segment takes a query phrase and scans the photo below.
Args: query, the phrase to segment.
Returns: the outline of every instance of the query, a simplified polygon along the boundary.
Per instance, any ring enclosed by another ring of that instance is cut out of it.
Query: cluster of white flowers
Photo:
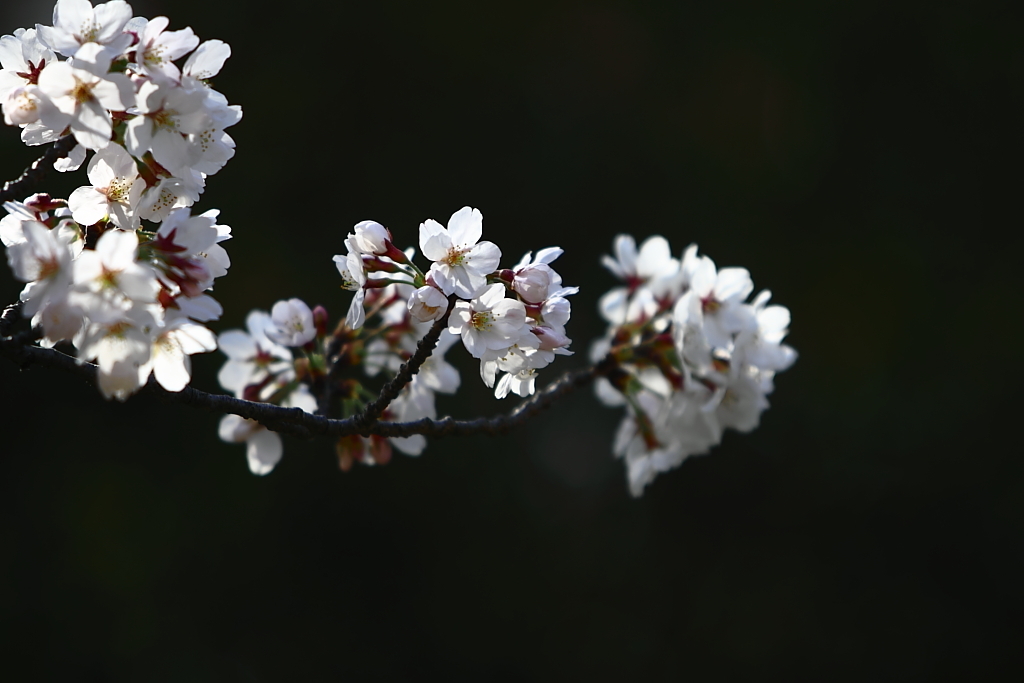
[[[215,335],[199,323],[219,319],[222,307],[206,292],[231,264],[220,242],[230,238],[230,228],[217,224],[218,210],[192,217],[190,207],[203,192],[207,176],[215,173],[234,155],[234,142],[223,130],[239,121],[242,112],[205,82],[219,72],[231,49],[217,39],[201,44],[190,28],[167,32],[168,19],[133,17],[129,4],[116,0],[95,7],[87,0],[57,0],[51,26],[38,26],[0,37],[0,99],[6,124],[22,127],[22,139],[31,146],[51,142],[71,133],[78,144],[54,165],[60,172],[76,171],[93,151],[87,170],[89,185],[77,188],[66,200],[40,195],[3,205],[9,214],[0,221],[0,234],[15,276],[28,283],[21,295],[25,313],[44,331],[43,345],[72,340],[81,361],[97,361],[102,394],[123,400],[145,383],[151,373],[167,390],[181,391],[191,378],[189,355],[216,349]],[[191,53],[181,68],[174,62]]]
[[[395,283],[394,274],[406,275],[410,280],[396,281],[407,288],[400,291],[412,320],[427,323],[447,315],[449,296],[457,298],[449,319],[448,333],[459,336],[468,352],[479,361],[481,378],[501,399],[511,392],[523,397],[534,394],[536,371],[549,365],[556,355],[571,355],[565,329],[571,307],[566,297],[579,292],[576,287],[562,287],[561,276],[548,265],[564,252],[557,246],[541,250],[534,259],[530,252],[512,269],[498,269],[502,251],[492,242],[482,240],[482,213],[467,206],[452,214],[446,228],[430,218],[419,226],[419,250],[432,263],[425,274],[412,263],[413,251],[401,252],[392,245],[390,231],[373,221],[360,222],[345,243],[349,254],[334,257],[346,288],[357,290],[347,320],[354,329],[362,325],[365,292],[384,283]]]
[[[298,407],[309,413],[317,412],[317,403],[307,386],[298,380],[292,353],[286,346],[303,346],[316,336],[313,314],[302,301],[295,299],[277,303],[269,316],[265,311],[252,310],[246,318],[247,331],[230,330],[218,335],[219,349],[229,357],[217,376],[221,385],[241,399],[274,403],[289,407]],[[270,472],[282,457],[283,447],[280,436],[257,422],[234,415],[226,415],[220,422],[219,433],[221,440],[233,443],[246,443],[248,464],[254,474],[262,475]]]
[[[340,377],[335,371],[360,366],[369,377],[398,372],[405,361],[424,359],[417,346],[435,325],[444,325],[435,349],[399,391],[390,387],[360,421],[410,422],[436,418],[435,394],[456,392],[461,376],[443,357],[459,341],[479,364],[481,378],[498,399],[535,394],[537,372],[571,350],[566,328],[576,287],[566,287],[551,265],[563,252],[557,246],[526,254],[513,268],[500,268],[501,249],[483,237],[482,212],[466,206],[453,214],[446,227],[431,219],[419,225],[419,252],[431,263],[425,271],[414,263],[415,249],[398,250],[388,229],[374,221],[361,221],[344,241],[347,253],[333,257],[345,290],[355,292],[344,321],[329,333],[327,310],[293,299],[276,302],[271,312],[251,311],[246,330],[230,330],[216,338],[202,323],[220,318],[222,308],[207,292],[231,264],[221,244],[232,232],[217,222],[218,210],[191,215],[207,181],[234,155],[234,142],[225,130],[240,120],[242,111],[209,85],[231,52],[218,39],[201,43],[190,28],[168,31],[168,18],[137,18],[124,0],[94,6],[87,0],[57,0],[52,24],[0,37],[0,103],[6,124],[20,127],[23,142],[36,146],[73,135],[75,146],[53,166],[61,172],[77,171],[87,160],[88,183],[61,200],[42,193],[5,203],[0,232],[14,276],[27,283],[19,297],[44,347],[70,341],[80,362],[95,361],[103,396],[124,400],[154,376],[166,390],[181,391],[191,379],[190,355],[220,348],[229,357],[218,378],[237,398],[352,418],[378,397],[357,379]],[[678,260],[663,237],[649,237],[638,250],[633,237],[620,235],[604,265],[625,283],[603,296],[599,309],[611,327],[593,347],[598,395],[605,403],[628,408],[613,450],[626,461],[631,492],[638,496],[657,474],[718,443],[726,427],[746,432],[757,426],[776,373],[791,366],[797,353],[783,343],[791,317],[787,308],[770,304],[767,290],[747,302],[754,286],[745,268],[721,268],[691,245]],[[249,467],[256,475],[270,472],[283,455],[280,436],[256,422],[229,414],[219,425],[222,440],[247,444]],[[341,467],[389,462],[393,448],[414,456],[425,450],[424,435],[401,437],[346,435],[335,443]]]
[[[613,451],[626,461],[631,492],[637,497],[658,473],[677,467],[689,455],[703,454],[719,442],[726,427],[747,433],[758,425],[761,412],[768,407],[766,395],[772,392],[774,374],[790,367],[797,353],[783,342],[791,319],[787,307],[767,304],[771,294],[765,289],[747,304],[746,300],[755,287],[746,268],[718,268],[708,256],[698,256],[696,244],[688,247],[680,260],[672,257],[669,243],[661,236],[650,237],[637,249],[633,236],[621,235],[615,241],[615,258],[605,256],[602,263],[625,284],[606,293],[600,301],[600,312],[610,325],[607,335],[592,346],[592,357],[596,362],[610,353],[617,362],[617,369],[597,383],[597,395],[609,406],[627,406],[627,414],[618,432]]]
[[[501,252],[492,242],[482,242],[482,214],[466,206],[451,217],[447,228],[430,219],[419,226],[420,251],[433,263],[424,273],[414,262],[415,249],[398,250],[388,229],[376,221],[361,221],[345,239],[346,254],[333,256],[345,290],[355,291],[345,320],[329,338],[326,332],[326,310],[312,310],[298,298],[276,303],[270,316],[256,311],[250,313],[249,334],[233,331],[220,336],[220,346],[230,359],[221,374],[221,384],[241,397],[289,405],[317,404],[307,392],[295,404],[296,380],[315,384],[329,374],[329,365],[360,366],[372,378],[384,371],[394,373],[415,354],[417,346],[435,322],[449,316],[436,347],[380,417],[386,421],[405,422],[437,417],[435,394],[453,394],[460,386],[460,374],[443,356],[459,340],[479,363],[481,377],[500,399],[512,392],[524,397],[534,394],[536,371],[550,364],[556,355],[571,355],[565,327],[571,312],[566,296],[577,293],[576,287],[562,287],[560,275],[549,266],[563,251],[558,248],[543,249],[534,259],[529,253],[512,269],[498,269]],[[351,435],[338,439],[337,450],[341,467],[347,470],[355,463],[382,464],[390,460],[393,447],[409,455],[419,455],[426,446],[425,436],[391,437]],[[280,443],[261,433],[253,423],[225,417],[222,439],[248,442],[252,471],[265,474],[280,457]],[[354,416],[373,395],[354,379],[333,385],[344,416]],[[285,347],[302,348],[303,357],[295,360]],[[330,345],[337,344],[337,357],[327,359]],[[273,457],[258,455],[262,448]]]

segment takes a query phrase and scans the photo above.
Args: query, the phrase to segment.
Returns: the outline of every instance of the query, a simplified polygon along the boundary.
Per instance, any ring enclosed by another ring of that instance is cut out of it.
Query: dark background
[[[560,366],[582,366],[590,340],[602,332],[595,302],[614,282],[597,264],[618,232],[666,235],[677,253],[693,240],[721,266],[742,264],[794,314],[790,340],[802,357],[780,380],[760,427],[659,478],[639,501],[631,499],[609,441],[620,416],[583,392],[508,437],[434,441],[423,456],[340,474],[329,443],[286,440],[284,460],[266,479],[248,473],[242,447],[218,441],[215,416],[142,397],[110,404],[75,377],[0,362],[4,408],[0,422],[0,652],[6,667],[53,680],[415,680],[424,678],[670,680],[931,680],[1019,676],[1024,597],[1021,585],[1024,463],[1009,436],[1020,419],[1020,160],[1024,149],[1022,17],[979,4],[896,3],[468,2],[279,3],[276,7],[180,0],[132,3],[136,12],[231,43],[234,55],[214,84],[246,113],[234,129],[239,153],[210,183],[198,209],[218,208],[236,236],[227,246],[235,264],[214,292],[227,311],[215,331],[241,326],[247,312],[295,295],[343,316],[348,302],[331,261],[353,223],[370,217],[389,225],[399,245],[415,244],[418,222],[474,205],[510,264],[525,251],[556,244],[567,250],[557,265],[567,283],[581,285],[569,329],[578,355]],[[440,411],[462,417],[512,408],[491,398],[458,348],[465,386],[458,400],[439,398]],[[51,4],[18,2],[0,8],[0,33],[49,20]],[[12,178],[37,155],[6,129],[0,139],[4,174]],[[220,353],[195,359],[195,386],[215,391]],[[40,187],[65,194],[85,180],[82,173]],[[14,301],[20,284],[0,276],[1,301]]]

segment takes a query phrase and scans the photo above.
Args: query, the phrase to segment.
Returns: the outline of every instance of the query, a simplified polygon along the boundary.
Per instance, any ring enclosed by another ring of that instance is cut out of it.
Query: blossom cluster
[[[623,283],[600,298],[600,312],[609,325],[606,336],[594,343],[591,352],[595,362],[610,355],[616,362],[616,369],[596,384],[598,397],[609,406],[625,406],[628,412],[617,433],[613,451],[626,462],[630,491],[637,497],[658,473],[674,468],[690,455],[703,454],[720,441],[726,428],[747,432],[758,426],[761,412],[769,406],[766,396],[773,391],[775,374],[788,368],[796,359],[796,351],[781,342],[788,332],[790,313],[784,306],[767,304],[772,294],[766,289],[749,302],[745,301],[755,288],[746,268],[718,268],[709,257],[699,255],[696,244],[687,248],[680,259],[673,258],[668,241],[658,235],[647,239],[638,250],[633,236],[621,235],[615,240],[615,257],[605,256],[602,263]]]
[[[219,375],[223,387],[251,400],[324,409],[350,418],[376,397],[359,380],[331,377],[331,367],[361,367],[368,378],[395,373],[415,355],[419,343],[438,320],[443,325],[436,347],[381,415],[382,420],[401,423],[437,417],[435,394],[454,394],[462,384],[459,373],[444,356],[459,341],[480,364],[480,376],[498,399],[514,393],[524,398],[534,393],[536,373],[560,355],[570,355],[565,327],[571,312],[566,296],[576,293],[577,287],[562,287],[561,276],[549,265],[563,252],[559,248],[542,249],[535,257],[529,253],[512,269],[499,269],[500,248],[482,238],[482,213],[467,206],[453,214],[446,228],[431,219],[421,224],[419,234],[420,250],[432,263],[425,272],[414,263],[415,249],[400,250],[393,244],[391,232],[377,221],[361,221],[344,240],[347,253],[333,256],[344,288],[354,292],[346,317],[329,336],[326,332],[327,311],[320,307],[313,309],[299,299],[276,302],[270,314],[252,311],[247,322],[248,332],[232,331],[220,335],[220,346],[229,359]],[[408,455],[418,455],[426,448],[426,438],[420,434],[403,437],[349,435],[340,439],[335,446],[342,470],[356,464],[385,464],[396,449]],[[256,423],[229,416],[222,423],[221,437],[227,441],[248,443],[250,468],[264,475],[280,457],[280,441],[263,434]]]
[[[102,395],[123,401],[152,377],[168,391],[180,391],[191,381],[190,355],[220,348],[229,359],[219,373],[220,384],[238,398],[351,419],[359,430],[378,420],[403,424],[400,437],[352,434],[338,438],[335,447],[341,469],[389,462],[394,448],[411,456],[423,452],[427,442],[416,421],[437,419],[436,394],[453,394],[461,385],[460,374],[444,357],[459,342],[479,365],[480,378],[497,398],[535,395],[537,375],[560,355],[572,355],[566,328],[576,287],[565,286],[552,264],[564,253],[556,246],[525,254],[515,266],[501,268],[502,250],[483,238],[483,214],[470,206],[456,211],[444,226],[430,218],[419,225],[417,250],[430,266],[416,265],[417,249],[396,247],[389,229],[374,220],[361,221],[344,239],[345,253],[333,256],[343,289],[354,292],[345,317],[330,331],[328,310],[294,299],[278,301],[269,312],[251,311],[244,330],[230,330],[217,337],[203,324],[220,318],[222,307],[208,292],[231,264],[221,243],[232,235],[215,210],[191,214],[207,182],[234,155],[235,143],[226,132],[243,114],[209,83],[230,56],[230,47],[219,39],[201,42],[190,28],[169,31],[169,19],[135,17],[125,1],[57,0],[51,26],[39,25],[0,37],[0,106],[6,124],[20,127],[23,142],[36,146],[65,139],[67,155],[53,163],[58,172],[76,172],[85,162],[88,182],[63,199],[40,194],[5,203],[0,233],[12,271],[23,283],[22,310],[46,347],[69,341],[81,363],[95,361]],[[664,237],[650,237],[638,248],[632,236],[620,235],[604,265],[623,283],[602,297],[599,309],[610,327],[592,348],[598,395],[606,404],[627,408],[612,450],[626,462],[631,493],[638,496],[657,475],[718,444],[725,429],[748,431],[757,426],[777,373],[792,365],[797,353],[784,343],[791,315],[765,291],[746,301],[755,288],[745,268],[719,268],[693,244],[677,259]],[[280,436],[257,422],[228,414],[219,425],[222,440],[246,444],[250,470],[268,474],[283,456]],[[397,377],[378,394],[363,383],[387,373]],[[365,379],[342,375],[361,367]]]
[[[66,200],[43,194],[3,205],[8,214],[0,222],[0,233],[12,271],[27,284],[21,295],[25,313],[43,332],[43,346],[71,340],[81,361],[97,361],[101,393],[122,400],[142,386],[151,374],[168,390],[179,391],[190,381],[190,354],[216,349],[216,338],[202,323],[220,318],[221,307],[207,292],[231,264],[220,242],[230,238],[230,228],[217,224],[216,209],[193,217],[190,208],[201,196],[208,176],[217,172],[234,154],[234,142],[224,130],[240,120],[241,112],[206,82],[219,72],[231,49],[220,40],[200,41],[189,28],[168,32],[169,19],[133,17],[131,7],[122,0],[94,6],[87,0],[57,0],[51,26],[39,25],[0,37],[0,100],[6,124],[21,126],[23,142],[37,146],[73,134],[76,145],[53,165],[61,172],[76,171],[92,153],[87,169],[88,184],[73,191]]]
[[[289,407],[296,407],[310,413],[317,412],[317,402],[307,386],[299,381],[292,353],[287,346],[303,346],[317,335],[312,312],[299,300],[277,302],[273,310],[273,317],[264,311],[252,310],[246,318],[246,330],[228,330],[218,336],[219,349],[229,357],[217,376],[221,385],[241,399],[273,403]],[[246,443],[248,465],[254,474],[262,475],[270,472],[282,457],[283,445],[280,436],[255,421],[230,414],[222,418],[219,428],[220,439],[232,443]],[[299,324],[295,325],[295,308]]]
[[[511,393],[524,397],[534,394],[536,372],[550,364],[556,355],[571,355],[565,327],[572,311],[567,296],[577,293],[579,288],[562,286],[561,276],[549,265],[564,252],[556,247],[542,249],[535,257],[529,252],[512,268],[500,269],[501,250],[493,242],[482,241],[483,219],[480,210],[465,206],[450,217],[447,227],[430,218],[419,227],[419,251],[432,263],[425,273],[412,262],[413,250],[401,253],[391,242],[391,233],[381,224],[371,221],[360,222],[345,241],[348,253],[334,257],[345,287],[356,291],[349,311],[348,322],[356,330],[363,323],[366,292],[382,285],[399,285],[395,295],[404,300],[410,320],[425,324],[449,315],[449,298],[455,299],[448,320],[448,333],[458,336],[472,357],[479,360],[481,377],[500,399]]]

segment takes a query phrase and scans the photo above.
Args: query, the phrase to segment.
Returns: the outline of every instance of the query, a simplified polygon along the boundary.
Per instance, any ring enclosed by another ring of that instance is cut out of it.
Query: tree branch
[[[520,425],[549,406],[556,400],[615,368],[617,363],[611,358],[607,357],[596,365],[582,370],[570,371],[506,414],[488,418],[458,420],[448,417],[435,420],[427,419],[403,423],[379,422],[360,422],[357,416],[346,419],[332,419],[308,413],[299,408],[288,408],[271,404],[243,400],[228,395],[207,393],[189,386],[180,392],[166,391],[152,377],[142,392],[170,402],[179,403],[219,414],[233,414],[259,422],[271,430],[307,439],[317,436],[341,437],[354,434],[402,437],[420,434],[437,437],[504,433]],[[13,316],[18,314],[21,305],[13,304],[5,309],[0,319],[0,355],[7,357],[24,369],[34,364],[59,369],[77,375],[93,385],[97,385],[97,367],[90,363],[82,362],[54,348],[43,348],[35,345],[36,332],[7,335]],[[408,382],[429,355],[444,325],[437,321],[422,342],[414,357],[422,356],[418,363],[407,362]],[[396,384],[403,375],[402,370],[388,385]],[[422,343],[435,332],[432,343]],[[382,389],[381,397],[390,395]],[[380,403],[380,398],[371,405]]]
[[[42,180],[46,173],[55,161],[66,156],[75,147],[76,141],[74,135],[67,135],[56,142],[19,177],[15,180],[6,182],[0,193],[0,203],[24,198],[32,189],[38,183]]]
[[[385,384],[376,400],[366,405],[363,411],[352,418],[359,427],[365,427],[378,420],[380,416],[419,370],[422,365],[432,353],[439,339],[441,333],[448,325],[448,318],[455,305],[456,299],[455,295],[449,295],[448,300],[448,306],[444,315],[435,321],[427,333],[418,343],[416,351],[408,361],[402,364],[399,370],[393,378]]]

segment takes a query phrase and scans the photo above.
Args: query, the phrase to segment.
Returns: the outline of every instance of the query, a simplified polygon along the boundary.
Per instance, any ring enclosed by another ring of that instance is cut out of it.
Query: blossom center
[[[164,46],[160,45],[155,45],[145,50],[143,59],[145,64],[152,66],[155,66],[161,64],[165,61],[162,55],[164,51]]]
[[[156,127],[173,130],[177,130],[178,125],[173,117],[178,113],[173,110],[162,109],[159,111],[149,115],[152,119]]]
[[[47,279],[57,274],[60,270],[60,264],[56,258],[48,258],[40,259],[39,264],[40,269],[38,279],[43,280]]]
[[[493,325],[493,315],[488,311],[481,311],[472,313],[468,324],[474,329],[481,331],[489,330]]]
[[[110,202],[122,202],[127,198],[131,185],[125,177],[114,178],[110,183],[106,190],[102,191]]]
[[[458,267],[463,265],[465,261],[467,249],[459,249],[455,247],[451,247],[442,261],[452,267]]]
[[[79,43],[84,45],[85,43],[92,42],[97,42],[100,26],[93,20],[87,20],[82,23],[79,33],[74,36]]]
[[[87,83],[75,77],[75,85],[70,94],[75,101],[79,103],[84,103],[93,99],[92,91],[96,83],[94,82]]]

